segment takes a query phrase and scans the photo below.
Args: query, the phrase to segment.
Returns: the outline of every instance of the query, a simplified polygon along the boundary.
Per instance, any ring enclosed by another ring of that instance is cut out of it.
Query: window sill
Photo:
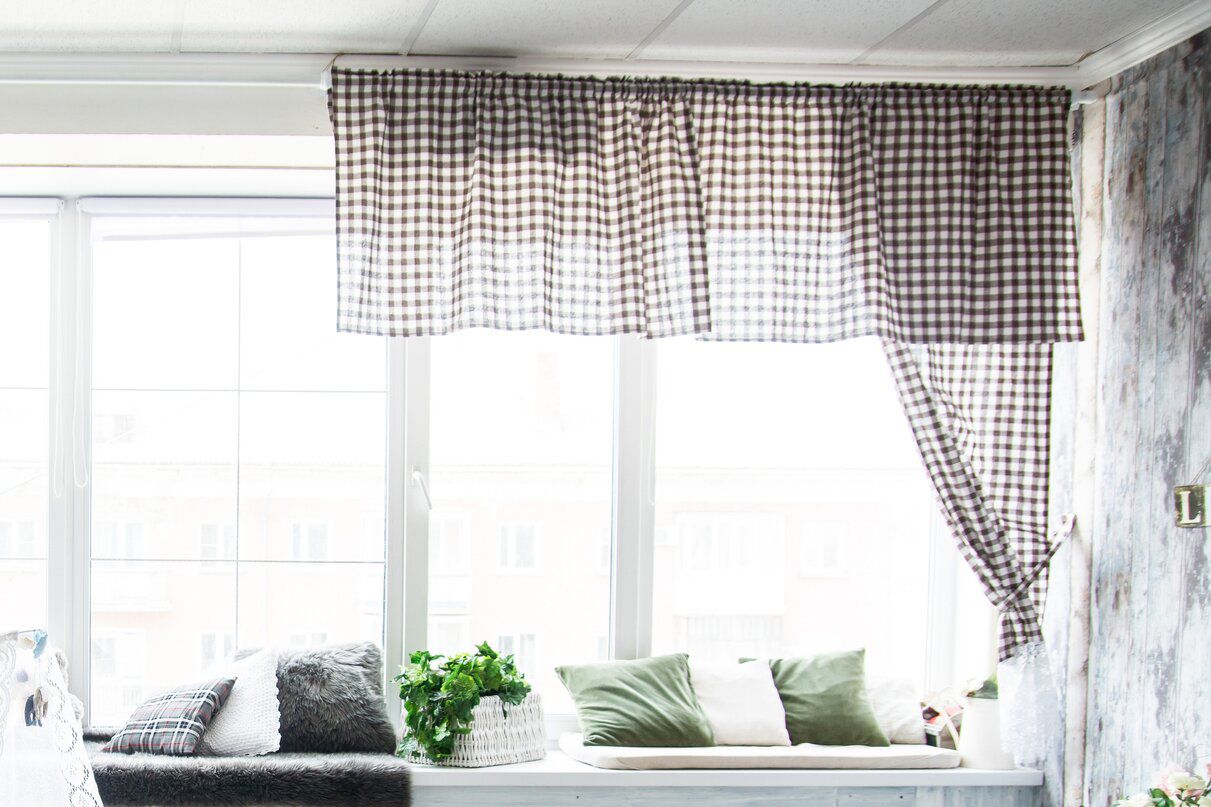
[[[711,770],[625,771],[599,769],[573,760],[561,751],[552,750],[544,760],[483,768],[455,768],[418,765],[411,767],[413,787],[639,787],[858,788],[873,787],[1023,787],[1042,786],[1043,773],[1032,769],[997,771],[964,768],[911,770]]]

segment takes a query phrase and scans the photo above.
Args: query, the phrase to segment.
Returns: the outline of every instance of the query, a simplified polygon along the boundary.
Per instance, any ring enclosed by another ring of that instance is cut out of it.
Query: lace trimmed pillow
[[[281,720],[277,669],[279,656],[275,649],[266,648],[240,660],[232,662],[220,669],[220,674],[238,679],[238,684],[203,736],[197,748],[197,754],[219,756],[252,756],[278,752],[281,742],[280,724]]]

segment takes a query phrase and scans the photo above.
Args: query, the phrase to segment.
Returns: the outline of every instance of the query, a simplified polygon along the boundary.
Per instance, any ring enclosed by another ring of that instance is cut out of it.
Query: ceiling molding
[[[1211,27],[1211,0],[1197,0],[1167,15],[1123,38],[1087,56],[1074,66],[1081,87],[1091,87],[1160,53]]]
[[[0,85],[43,84],[72,85],[155,85],[303,87],[319,88],[321,74],[333,59],[333,55],[289,54],[184,53],[79,54],[66,53],[0,53]]]

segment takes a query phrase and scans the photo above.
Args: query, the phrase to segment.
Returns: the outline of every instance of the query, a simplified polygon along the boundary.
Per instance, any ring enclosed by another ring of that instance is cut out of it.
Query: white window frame
[[[29,180],[57,193],[56,198],[0,199],[0,216],[31,216],[50,220],[52,238],[50,356],[50,432],[51,494],[47,528],[48,628],[73,662],[71,690],[88,705],[90,638],[90,528],[91,316],[88,216],[93,213],[137,215],[289,215],[291,209],[304,216],[334,209],[332,198],[314,198],[330,189],[330,169],[149,169],[81,172],[66,178],[45,172]],[[428,600],[430,395],[431,339],[387,339],[387,461],[384,650],[390,672],[413,651],[427,647]],[[651,654],[655,503],[654,499],[657,342],[627,335],[614,338],[612,513],[610,531],[610,624],[607,643],[612,659],[640,658]],[[951,683],[954,653],[951,625],[957,555],[937,516],[931,563],[927,687]],[[137,194],[172,192],[188,185],[243,196],[278,190],[280,197],[234,198],[223,197],[151,198]],[[392,720],[399,722],[399,701],[395,687],[385,683]],[[552,731],[575,726],[574,716],[552,715]],[[79,197],[98,192],[131,194],[122,198]]]

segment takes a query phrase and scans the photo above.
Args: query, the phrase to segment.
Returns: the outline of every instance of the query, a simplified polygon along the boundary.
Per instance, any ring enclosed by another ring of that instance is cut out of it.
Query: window
[[[500,528],[499,557],[499,565],[502,570],[531,571],[537,569],[537,548],[536,527],[532,524],[513,523],[511,524],[502,524]]]
[[[330,203],[249,201],[85,199],[79,251],[87,260],[75,267],[76,244],[49,245],[60,230],[45,206],[35,215],[10,216],[0,203],[0,337],[31,346],[0,355],[0,616],[20,627],[58,620],[56,642],[86,657],[72,690],[86,700],[91,724],[121,722],[148,693],[191,679],[239,648],[365,640],[382,642],[389,676],[406,648],[467,652],[483,640],[512,655],[540,694],[555,726],[573,710],[554,666],[682,650],[701,659],[867,647],[872,674],[912,675],[924,689],[985,673],[995,644],[995,616],[949,538],[939,531],[931,492],[877,345],[872,339],[835,345],[744,344],[471,331],[406,341],[336,334]],[[75,569],[85,570],[89,598],[71,603]],[[90,513],[85,534],[76,534],[72,513]],[[87,331],[73,338],[77,299]],[[71,269],[60,286],[52,254]]]
[[[127,713],[142,703],[145,698],[144,672],[146,665],[146,634],[140,630],[112,630],[102,629],[93,631],[90,664],[95,681],[100,681],[93,688],[92,697],[102,703],[112,704],[115,711]]]
[[[429,614],[456,615],[468,613],[470,607],[472,578],[470,528],[469,518],[463,514],[449,513],[431,518],[429,525]],[[459,641],[441,643],[434,646],[450,648],[464,647],[467,641],[461,637]],[[448,639],[455,635],[447,632],[444,637]]]
[[[328,643],[329,640],[327,632],[300,632],[290,634],[287,640],[287,646],[295,648],[300,648],[322,646]]]
[[[0,313],[0,365],[0,599],[0,630],[40,626],[46,622],[48,603],[47,534],[50,488],[50,362],[49,341],[50,327],[52,214],[43,205],[18,203],[0,210]]]
[[[465,631],[439,614],[429,614],[430,648],[443,653],[467,650],[475,643],[509,637],[534,672],[531,680],[550,714],[567,714],[574,710],[554,671],[555,665],[599,659],[598,635],[610,633],[610,579],[599,573],[599,540],[611,524],[614,339],[583,339],[536,333],[469,332],[432,339],[429,430],[430,488],[434,507],[429,520],[446,536],[450,519],[461,515],[468,529],[470,578],[466,588]],[[449,606],[449,567],[430,566],[431,604],[438,591]],[[442,547],[434,556],[445,565],[448,551]],[[457,639],[461,645],[436,644]]]
[[[513,655],[515,664],[520,671],[529,678],[535,677],[539,672],[537,667],[536,638],[533,633],[498,635],[496,642],[495,649],[503,655]]]
[[[825,345],[729,344],[674,340],[658,344],[655,525],[675,537],[675,545],[657,545],[654,568],[653,653],[680,651],[718,660],[866,647],[871,671],[910,676],[925,688],[933,504],[931,489],[897,399],[879,344],[872,339]]]
[[[199,550],[199,557],[203,559],[214,559],[235,557],[235,525],[229,523],[225,524],[203,523],[200,527]]]
[[[291,525],[292,545],[292,559],[303,561],[322,561],[328,559],[328,524],[321,522],[314,523],[296,522]]]
[[[200,648],[198,669],[205,670],[230,657],[236,649],[234,632],[228,631],[207,631],[200,634]]]
[[[91,722],[119,723],[128,713],[132,689],[150,691],[184,681],[239,647],[367,639],[383,641],[384,536],[366,540],[367,513],[385,511],[386,407],[386,340],[337,335],[330,295],[334,277],[331,219],[271,203],[249,213],[191,209],[180,213],[103,203],[90,219],[92,309],[91,612],[93,636],[141,636],[142,651],[128,660],[115,648],[121,668],[93,663]]]
[[[806,531],[801,540],[799,565],[801,574],[806,577],[843,577],[845,573],[845,548],[849,542],[849,528],[847,523],[841,522],[832,523],[823,522],[813,525]]]
[[[141,522],[130,522],[94,521],[92,528],[92,545],[94,557],[127,558],[143,557],[145,553],[144,526]]]

